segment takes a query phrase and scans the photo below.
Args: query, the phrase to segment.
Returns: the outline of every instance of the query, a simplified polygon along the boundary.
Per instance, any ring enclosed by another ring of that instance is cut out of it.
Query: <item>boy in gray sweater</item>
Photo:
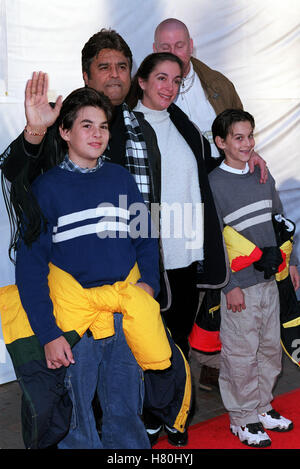
[[[253,133],[255,124],[253,116],[242,110],[226,110],[217,116],[212,127],[214,140],[221,154],[226,156],[220,166],[210,173],[210,182],[221,223],[229,226],[263,251],[262,260],[269,256],[263,271],[258,270],[253,263],[231,274],[229,282],[221,293],[221,319],[220,336],[222,344],[219,382],[222,398],[230,417],[230,427],[233,434],[239,437],[241,442],[250,446],[263,447],[271,445],[271,440],[265,430],[286,431],[293,429],[293,423],[282,416],[272,408],[272,389],[281,370],[280,320],[278,288],[274,276],[283,260],[277,244],[272,221],[272,214],[282,214],[282,205],[275,187],[275,181],[270,174],[266,184],[259,184],[259,174],[256,170],[252,173],[249,172],[248,161],[255,144]],[[294,254],[290,262],[290,275],[295,289],[299,288],[299,277]]]

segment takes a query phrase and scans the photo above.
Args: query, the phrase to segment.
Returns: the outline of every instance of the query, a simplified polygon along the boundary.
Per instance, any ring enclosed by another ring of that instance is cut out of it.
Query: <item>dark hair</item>
[[[63,102],[61,110],[57,120],[57,129],[60,127],[67,130],[71,129],[80,109],[87,106],[97,107],[103,110],[107,118],[108,122],[110,122],[112,115],[112,105],[108,97],[101,92],[95,90],[95,89],[87,87],[82,87],[72,92],[67,96]],[[67,150],[67,145],[65,141],[61,139],[64,150]]]
[[[59,130],[59,126],[65,129],[70,129],[73,125],[79,110],[84,107],[89,106],[97,107],[103,110],[109,123],[112,115],[112,106],[110,100],[102,93],[88,87],[82,87],[70,93],[63,102],[61,110],[56,123],[56,130],[52,130],[55,141],[60,140],[62,144],[59,148],[57,160],[52,160],[42,163],[40,158],[37,159],[37,165],[33,175],[29,170],[29,158],[27,163],[13,182],[9,191],[5,180],[2,176],[2,184],[5,202],[9,218],[11,230],[11,240],[9,248],[9,257],[13,261],[13,251],[15,251],[20,237],[24,240],[25,244],[29,246],[37,239],[42,230],[46,229],[47,221],[42,213],[35,197],[31,190],[31,184],[38,174],[45,171],[58,164],[63,160],[67,147],[66,142],[60,137]]]
[[[168,52],[159,52],[150,54],[143,60],[138,69],[132,81],[132,85],[126,101],[131,108],[134,108],[138,100],[142,98],[143,92],[138,82],[138,78],[141,78],[146,81],[148,80],[149,76],[156,66],[161,63],[167,61],[175,62],[179,65],[181,77],[183,76],[183,63],[180,58],[173,54]]]
[[[253,130],[255,127],[255,121],[253,116],[248,112],[241,109],[226,109],[218,115],[213,122],[212,127],[212,132],[214,143],[217,136],[218,136],[225,140],[228,135],[231,131],[232,125],[238,122],[250,122]],[[224,155],[224,151],[218,148],[219,151],[222,156]]]
[[[86,72],[88,77],[90,78],[90,67],[93,60],[98,54],[102,49],[108,49],[117,50],[123,53],[129,62],[130,70],[132,69],[132,53],[128,45],[120,35],[114,30],[106,29],[104,28],[92,36],[84,46],[82,50],[82,73]]]

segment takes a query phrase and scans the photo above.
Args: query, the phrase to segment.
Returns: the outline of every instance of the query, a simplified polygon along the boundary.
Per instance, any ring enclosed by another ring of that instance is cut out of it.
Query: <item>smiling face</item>
[[[86,85],[98,91],[102,91],[111,101],[114,106],[122,104],[127,96],[131,84],[130,69],[129,61],[122,52],[112,49],[102,49],[93,60],[90,66],[89,73],[85,72],[83,74],[84,81]]]
[[[225,161],[227,165],[233,168],[238,169],[244,169],[246,164],[249,160],[255,145],[255,142],[253,134],[253,127],[249,121],[241,121],[232,124],[228,134],[224,140],[218,135],[215,140],[216,144],[220,149],[224,151],[225,155]]]
[[[82,168],[92,168],[96,166],[98,157],[102,155],[108,143],[109,138],[109,134],[107,118],[105,112],[100,108],[89,106],[81,108],[78,112],[77,116],[71,128],[66,130],[60,127],[60,136],[67,142],[68,148],[69,158],[76,164]]]
[[[138,77],[139,84],[143,92],[142,103],[148,108],[156,110],[162,110],[168,108],[176,97],[181,83],[181,71],[178,63],[169,61],[165,61],[158,63],[149,76],[147,80]]]

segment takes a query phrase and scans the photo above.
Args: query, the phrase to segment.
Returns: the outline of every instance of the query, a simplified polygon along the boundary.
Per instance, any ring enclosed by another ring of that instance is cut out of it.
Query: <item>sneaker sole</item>
[[[271,440],[263,440],[259,443],[257,444],[253,443],[251,444],[246,441],[248,440],[243,440],[245,441],[240,441],[244,444],[250,447],[262,448],[269,447],[271,444]]]
[[[278,432],[287,432],[293,429],[293,424],[291,421],[291,424],[286,428],[279,427],[271,428],[264,427],[266,430]]]
[[[267,439],[266,440],[262,440],[258,443],[248,443],[248,440],[240,440],[242,444],[244,444],[251,447],[255,447],[260,448],[267,447],[271,445],[271,440]],[[231,433],[239,438],[238,433],[236,433],[231,430]]]

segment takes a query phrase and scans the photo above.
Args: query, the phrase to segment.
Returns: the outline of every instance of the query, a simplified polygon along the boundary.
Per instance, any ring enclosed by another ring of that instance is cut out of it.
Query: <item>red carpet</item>
[[[223,415],[189,427],[189,443],[183,449],[249,449],[249,447],[241,443],[238,438],[231,433],[229,427],[229,418],[227,413]],[[272,441],[272,445],[266,449],[300,449],[300,387],[299,389],[276,397],[272,403],[273,407],[282,415],[292,420],[294,424],[294,429],[288,432],[283,433],[267,431]],[[175,449],[174,446],[169,445],[166,436],[163,436],[154,447],[154,449]],[[250,449],[258,450],[256,447]]]

